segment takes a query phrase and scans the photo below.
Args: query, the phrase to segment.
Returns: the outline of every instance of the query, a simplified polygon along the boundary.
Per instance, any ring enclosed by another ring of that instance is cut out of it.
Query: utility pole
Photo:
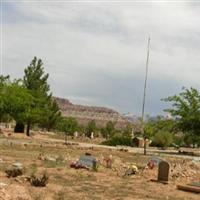
[[[3,0],[0,0],[0,45],[1,43],[0,48],[0,75],[3,75]]]
[[[148,75],[148,71],[149,57],[150,41],[150,36],[148,39],[147,52],[146,67],[145,79],[144,86],[143,102],[142,107],[142,117],[141,122],[142,128],[142,132],[144,139],[144,155],[146,155],[146,139],[147,139],[144,132],[144,118],[145,108],[146,92],[147,83]]]

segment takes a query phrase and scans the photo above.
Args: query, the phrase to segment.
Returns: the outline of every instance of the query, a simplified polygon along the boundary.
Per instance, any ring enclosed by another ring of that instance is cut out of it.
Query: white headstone
[[[94,134],[95,133],[91,132],[91,139],[94,139]]]
[[[74,137],[77,138],[78,136],[78,132],[76,132],[78,131],[74,132]]]

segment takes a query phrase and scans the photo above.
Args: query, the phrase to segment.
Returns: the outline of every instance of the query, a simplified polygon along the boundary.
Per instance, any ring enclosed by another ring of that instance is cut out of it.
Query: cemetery
[[[0,200],[7,200],[56,199],[125,199],[129,200],[136,199],[175,199],[179,200],[190,199],[199,200],[200,163],[196,156],[194,160],[192,157],[185,158],[162,154],[156,155],[147,154],[143,155],[136,152],[122,151],[116,148],[102,148],[94,146],[93,148],[81,145],[77,142],[70,142],[66,145],[63,140],[57,140],[53,141],[52,138],[38,139],[39,135],[36,134],[30,138],[22,134],[17,136],[11,133],[10,136],[0,135]]]

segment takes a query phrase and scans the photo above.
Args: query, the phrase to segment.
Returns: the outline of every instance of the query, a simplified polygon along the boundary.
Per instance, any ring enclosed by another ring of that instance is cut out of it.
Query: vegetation
[[[5,172],[7,175],[7,177],[10,177],[8,178],[13,177],[21,176],[23,173],[23,169],[18,167],[10,166],[12,167],[7,168],[5,171]]]
[[[70,135],[74,135],[72,134],[76,131],[78,131],[78,123],[76,119],[71,117],[62,117],[58,124],[58,129],[63,132],[64,132],[65,136],[65,143],[67,140],[67,136]]]
[[[168,112],[173,116],[176,118],[176,125],[177,129],[183,132],[183,133],[188,136],[185,138],[189,139],[190,137],[190,141],[193,146],[198,145],[199,145],[200,131],[200,94],[198,90],[193,88],[188,89],[184,88],[183,88],[182,92],[178,95],[175,95],[171,97],[164,99],[164,101],[171,102],[172,102],[172,107],[173,108],[164,110]]]
[[[166,131],[158,131],[155,135],[153,139],[153,145],[156,145],[154,146],[165,148],[171,145],[173,141],[173,137],[172,134]]]
[[[58,106],[52,95],[48,81],[49,74],[44,71],[42,60],[35,57],[24,71],[24,75],[22,79],[15,80],[11,81],[9,76],[0,76],[0,122],[5,122],[16,121],[14,132],[24,132],[25,128],[27,136],[30,136],[30,129],[36,126],[47,130],[48,131],[57,129],[58,130],[64,132],[66,140],[68,135],[73,135],[75,131],[85,132],[86,136],[90,137],[92,133],[97,134],[99,131],[103,137],[108,140],[104,144],[113,145],[132,145],[131,137],[134,129],[132,125],[128,124],[124,129],[118,130],[115,127],[115,122],[108,121],[105,127],[99,129],[96,124],[95,120],[89,121],[87,126],[79,125],[76,119],[71,117],[62,117]],[[161,116],[157,116],[156,118],[149,118],[145,124],[144,129],[144,137],[153,141],[153,145],[165,148],[170,145],[181,146],[200,146],[200,94],[198,90],[194,88],[184,89],[179,94],[163,99],[166,102],[172,103],[172,107],[164,111],[170,113],[173,118],[171,119],[167,119]]]
[[[40,126],[47,129],[47,131],[50,131],[51,129],[55,129],[57,125],[61,119],[61,113],[57,103],[55,99],[54,99],[50,96],[47,100],[47,101],[44,108],[45,110],[45,116],[43,121],[41,123],[40,121]]]
[[[119,145],[128,146],[132,146],[133,144],[131,138],[122,136],[115,136],[110,139],[101,143],[104,145],[115,146]]]
[[[86,129],[86,136],[90,137],[92,132],[95,133],[97,130],[96,124],[95,120],[91,120],[93,121],[88,122]]]
[[[60,116],[60,112],[56,103],[53,99],[47,81],[49,75],[44,73],[44,69],[42,66],[43,64],[41,60],[35,57],[32,61],[30,65],[24,70],[25,74],[22,81],[21,79],[11,82],[9,76],[0,76],[0,112],[1,110],[0,119],[1,121],[5,121],[5,119],[10,120],[12,119],[16,121],[15,132],[24,132],[24,128],[26,124],[26,132],[27,136],[30,136],[30,128],[35,124],[42,126],[48,130],[56,126],[56,123]]]
[[[47,82],[48,77],[49,75],[44,73],[44,68],[41,66],[43,65],[42,60],[35,57],[30,64],[24,71],[25,74],[23,78],[23,83],[26,89],[28,89],[35,100],[32,109],[28,110],[30,111],[26,116],[26,117],[25,121],[27,125],[27,129],[26,134],[29,135],[29,131],[31,126],[31,124],[35,123],[40,122],[41,115],[42,116],[46,116],[46,110],[45,108],[50,98],[49,90],[49,86]]]
[[[45,187],[47,185],[49,178],[48,174],[45,172],[40,176],[37,176],[33,174],[30,178],[30,181],[31,185],[35,186],[36,187]]]
[[[106,127],[105,128],[101,128],[101,133],[103,137],[107,139],[113,137],[115,132],[115,125],[112,121],[108,121],[106,124]]]

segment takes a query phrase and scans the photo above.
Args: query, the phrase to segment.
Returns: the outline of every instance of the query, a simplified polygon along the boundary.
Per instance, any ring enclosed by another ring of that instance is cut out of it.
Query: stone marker
[[[23,168],[23,167],[22,163],[16,162],[17,163],[13,163],[12,166],[15,167],[19,168]]]
[[[157,181],[159,182],[168,183],[169,177],[169,167],[170,169],[169,163],[165,161],[161,161],[159,164],[158,173],[158,179]]]
[[[77,138],[78,136],[78,132],[76,132],[78,131],[74,132],[74,137]]]
[[[96,168],[97,161],[96,160],[93,156],[92,156],[85,155],[81,156],[78,162],[79,164],[85,166],[89,168]]]
[[[0,182],[0,189],[7,186],[7,184],[2,182]]]
[[[91,139],[94,139],[94,132],[91,132]]]

